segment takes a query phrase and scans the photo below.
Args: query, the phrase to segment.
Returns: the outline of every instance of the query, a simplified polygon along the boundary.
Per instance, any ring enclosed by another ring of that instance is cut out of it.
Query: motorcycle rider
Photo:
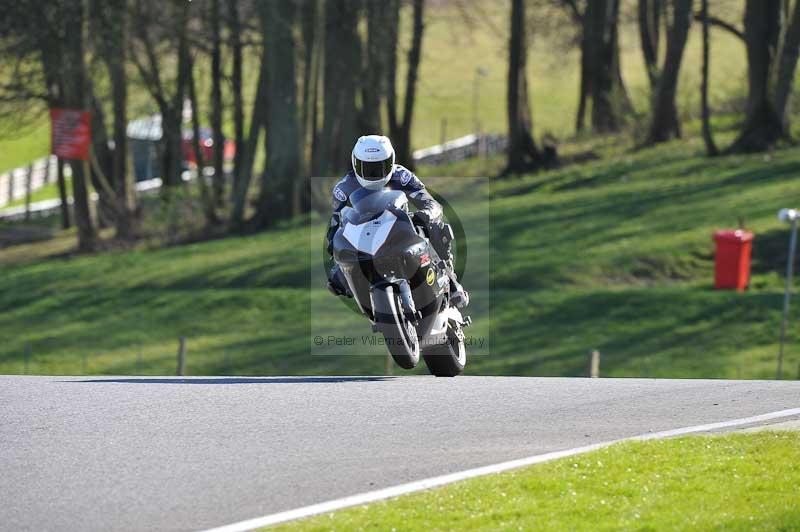
[[[446,270],[450,279],[450,302],[458,308],[466,307],[469,302],[469,296],[458,281],[454,268],[452,250],[453,234],[451,226],[443,222],[443,211],[441,206],[427,191],[421,180],[407,168],[395,163],[395,152],[388,137],[379,135],[367,135],[359,138],[352,151],[351,158],[352,168],[332,189],[332,205],[333,211],[326,237],[328,255],[332,256],[332,240],[340,225],[340,212],[348,203],[350,197],[357,189],[379,190],[385,187],[404,192],[410,203],[418,209],[411,217],[415,225],[422,227],[438,255],[446,264]],[[328,276],[328,288],[336,295],[352,296],[338,265],[334,265]]]

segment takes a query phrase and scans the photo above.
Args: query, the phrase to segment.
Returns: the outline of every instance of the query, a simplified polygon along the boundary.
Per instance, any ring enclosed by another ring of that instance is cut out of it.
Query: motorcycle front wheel
[[[448,328],[445,342],[433,344],[425,347],[422,352],[422,356],[431,374],[438,377],[453,377],[463,373],[466,363],[466,351],[463,339],[459,333],[460,331],[452,323]]]
[[[383,334],[388,349],[395,362],[403,369],[413,369],[418,365],[420,356],[420,347],[416,329],[413,323],[407,320],[403,312],[399,293],[393,285],[388,285],[375,290],[372,295],[373,309],[376,320],[376,329]]]

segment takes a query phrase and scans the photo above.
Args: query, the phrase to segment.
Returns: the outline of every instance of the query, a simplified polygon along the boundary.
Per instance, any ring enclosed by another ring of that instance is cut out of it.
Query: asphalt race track
[[[370,377],[201,378],[23,377],[0,377],[0,530],[195,530],[209,528],[398,484],[536,454],[669,429],[736,419],[800,407],[800,382],[759,382],[461,377],[455,379]]]

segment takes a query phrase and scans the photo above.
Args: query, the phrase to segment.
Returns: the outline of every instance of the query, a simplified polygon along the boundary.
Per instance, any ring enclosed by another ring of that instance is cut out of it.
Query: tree
[[[682,136],[676,103],[676,95],[680,69],[692,19],[692,0],[673,0],[672,24],[668,33],[666,55],[658,79],[657,89],[652,101],[652,117],[646,144],[653,144],[667,141],[672,138]]]
[[[316,175],[324,175],[337,174],[350,165],[350,151],[357,138],[357,116],[356,97],[360,83],[357,76],[352,74],[361,71],[361,46],[357,25],[360,13],[361,0],[329,0],[325,5],[325,15],[323,94],[324,98],[323,108],[322,129],[316,150],[318,154],[314,170]],[[392,9],[387,5],[386,9]]]
[[[243,47],[241,36],[242,30],[239,8],[239,0],[228,0],[229,45],[231,50],[231,56],[232,68],[231,77],[232,111],[234,127],[234,139],[235,149],[233,175],[232,198],[235,194],[236,182],[241,174],[245,143],[244,136],[244,114],[242,61]]]
[[[578,113],[576,117],[576,129],[579,133],[585,129],[585,114],[590,103],[592,131],[602,133],[618,131],[625,121],[625,116],[633,110],[621,74],[618,35],[618,25],[620,0],[590,0],[581,12],[576,1],[564,0],[570,5],[576,20],[582,25],[581,46],[581,75]]]
[[[300,177],[299,123],[295,61],[296,46],[294,36],[296,7],[293,1],[266,2],[258,8],[261,15],[269,72],[268,91],[270,104],[265,119],[267,160],[262,179],[255,222],[258,227],[266,227],[292,215],[292,195],[294,181]]]
[[[158,2],[154,0],[133,0],[133,35],[136,45],[132,48],[130,56],[136,67],[145,86],[155,101],[161,115],[162,137],[160,145],[161,169],[164,194],[169,196],[170,189],[182,183],[180,178],[182,161],[181,149],[182,135],[182,114],[184,97],[189,74],[190,53],[187,32],[190,4],[186,2]],[[159,61],[160,52],[171,55],[176,61],[176,74],[174,80],[167,80],[164,74],[167,70],[166,62]]]
[[[219,220],[215,206],[215,202],[210,191],[203,172],[205,165],[203,154],[200,143],[194,140],[192,147],[197,169],[197,179],[203,211],[207,226],[214,226],[218,224]],[[192,139],[200,139],[200,109],[196,89],[194,70],[194,61],[190,59],[189,73],[187,82],[188,96],[191,106],[192,113],[191,117]]]
[[[224,146],[225,140],[222,129],[223,118],[222,83],[221,48],[222,44],[221,33],[219,0],[209,0],[208,21],[210,28],[212,50],[211,51],[211,85],[210,110],[210,123],[212,131],[213,147],[213,166],[214,170],[213,185],[213,199],[215,207],[222,208],[224,203],[225,178],[224,173]]]
[[[111,89],[113,116],[113,142],[114,146],[109,175],[113,189],[116,232],[118,238],[128,240],[134,238],[137,223],[135,190],[128,169],[127,158],[128,154],[127,133],[127,82],[126,62],[128,43],[128,9],[127,0],[93,0],[92,5],[93,29],[97,39],[99,53],[108,73],[111,84]]]
[[[251,113],[250,126],[242,155],[240,172],[234,182],[233,193],[233,205],[231,215],[231,226],[236,230],[242,232],[245,228],[245,221],[247,196],[252,178],[252,173],[260,134],[270,107],[269,102],[269,81],[270,75],[268,70],[269,52],[266,46],[262,46],[260,64],[255,97]],[[258,3],[259,9],[266,9],[265,3]],[[269,16],[268,10],[263,16]]]
[[[793,87],[800,43],[800,2],[795,2],[788,26],[782,15],[782,8],[788,5],[779,0],[746,0],[744,22],[748,64],[748,95],[746,117],[738,138],[728,150],[732,152],[753,152],[767,150],[780,141],[789,139],[788,101]]]
[[[381,104],[387,86],[385,71],[387,60],[385,40],[386,27],[391,23],[389,19],[392,9],[385,9],[386,0],[366,0],[366,22],[367,22],[364,71],[360,78],[362,82],[361,90],[363,103],[359,129],[369,134],[378,134],[382,132]]]
[[[411,150],[411,131],[416,92],[419,65],[421,57],[422,41],[424,30],[423,18],[424,14],[424,0],[413,0],[412,25],[412,39],[407,58],[407,69],[402,120],[398,116],[396,88],[398,28],[399,28],[399,0],[392,0],[390,13],[391,19],[387,25],[391,28],[388,36],[389,50],[387,101],[389,128],[398,161],[402,161],[406,165],[413,170],[413,160]]]
[[[662,0],[638,0],[638,21],[642,51],[645,64],[652,93],[655,93],[658,85],[659,71],[658,67],[661,30],[661,17],[664,6]]]
[[[62,1],[52,5],[56,8],[50,11],[54,16],[49,22],[54,31],[48,35],[49,45],[44,47],[43,53],[49,54],[59,48],[56,44],[63,34],[62,53],[55,52],[56,57],[50,56],[50,69],[58,73],[56,79],[61,80],[60,88],[62,92],[61,99],[64,106],[75,109],[87,109],[88,105],[86,98],[86,75],[84,59],[86,9],[83,1]],[[84,161],[68,160],[72,171],[72,178],[75,220],[78,233],[78,250],[84,252],[93,251],[96,247],[97,236],[90,208],[86,166]]]
[[[528,95],[526,71],[527,59],[527,41],[525,33],[525,0],[512,0],[510,16],[509,60],[507,92],[508,134],[509,144],[507,152],[507,164],[503,174],[521,173],[539,166],[541,156],[532,136],[532,123],[531,114],[528,102]]]
[[[713,137],[710,121],[709,97],[708,96],[710,51],[708,0],[701,0],[702,42],[701,99],[702,133],[708,156],[716,156],[719,152]]]

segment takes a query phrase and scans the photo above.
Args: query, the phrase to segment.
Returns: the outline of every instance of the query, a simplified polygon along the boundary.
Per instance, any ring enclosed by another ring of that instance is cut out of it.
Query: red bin
[[[734,289],[741,292],[749,285],[753,234],[743,230],[725,230],[714,233],[714,239],[716,243],[715,268],[715,289]]]

